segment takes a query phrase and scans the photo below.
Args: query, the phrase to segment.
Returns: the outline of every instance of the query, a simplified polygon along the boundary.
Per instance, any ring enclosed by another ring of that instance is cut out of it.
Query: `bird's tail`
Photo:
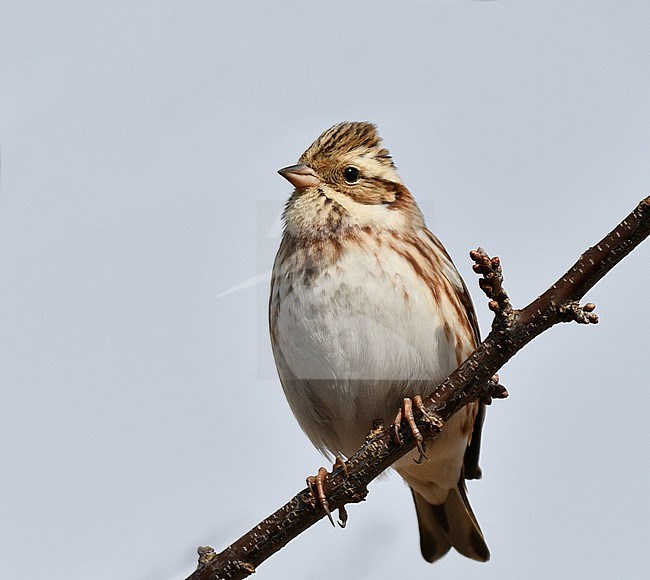
[[[461,474],[457,487],[451,490],[444,504],[438,505],[433,505],[427,502],[423,496],[412,490],[415,503],[420,534],[420,544],[423,557],[429,562],[433,562],[445,555],[452,547],[465,557],[482,562],[489,560],[490,554],[481,530],[467,498],[463,476]]]

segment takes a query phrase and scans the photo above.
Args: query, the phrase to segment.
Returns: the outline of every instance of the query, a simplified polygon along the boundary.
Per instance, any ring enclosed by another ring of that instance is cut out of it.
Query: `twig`
[[[498,382],[497,371],[530,341],[555,324],[562,322],[596,323],[598,319],[593,312],[595,305],[589,303],[581,307],[578,302],[596,283],[650,234],[650,197],[648,197],[608,235],[582,255],[571,269],[537,299],[520,311],[513,309],[503,286],[501,266],[498,258],[490,258],[481,248],[471,253],[475,271],[483,276],[478,283],[489,299],[488,306],[496,313],[491,332],[470,357],[425,400],[427,417],[418,421],[419,430],[428,438],[435,437],[453,414],[469,402],[481,398],[486,401],[507,396],[507,392]],[[199,548],[200,559],[196,570],[187,580],[220,580],[245,578],[254,572],[257,566],[325,515],[322,509],[314,507],[309,489],[304,489],[285,505],[219,554],[208,548]],[[362,501],[368,493],[367,485],[383,471],[416,446],[409,429],[403,427],[400,432],[402,443],[398,443],[379,422],[373,428],[360,450],[345,463],[345,470],[338,468],[329,476],[326,486],[327,496],[331,510]]]

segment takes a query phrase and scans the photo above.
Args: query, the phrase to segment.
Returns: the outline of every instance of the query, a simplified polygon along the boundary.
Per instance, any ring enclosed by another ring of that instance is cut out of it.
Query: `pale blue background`
[[[650,3],[645,1],[499,2],[225,2],[221,1],[21,2],[5,0],[0,8],[0,110],[2,158],[0,209],[0,577],[16,579],[178,579],[193,571],[197,544],[223,548],[292,496],[323,461],[294,422],[274,374],[266,326],[266,282],[254,285],[270,268],[279,241],[277,218],[291,187],[274,172],[292,163],[320,132],[340,120],[372,120],[379,125],[403,177],[458,264],[474,296],[484,333],[491,319],[470,268],[467,251],[480,244],[503,259],[510,295],[517,306],[529,302],[650,192]],[[649,518],[648,315],[650,243],[646,243],[589,294],[603,320],[596,328],[564,325],[536,340],[501,372],[512,398],[491,407],[484,437],[484,480],[470,485],[470,496],[492,551],[492,561],[484,566],[451,554],[433,567],[421,560],[409,490],[395,476],[376,483],[364,505],[351,507],[348,529],[341,531],[322,521],[264,564],[255,576],[261,579],[393,578],[500,579],[648,577]]]

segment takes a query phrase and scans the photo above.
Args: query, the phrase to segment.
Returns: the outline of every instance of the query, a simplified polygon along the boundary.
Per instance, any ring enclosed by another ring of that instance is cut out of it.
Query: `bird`
[[[283,211],[283,235],[273,266],[270,291],[269,321],[272,350],[283,391],[295,418],[315,447],[328,457],[350,457],[359,449],[376,419],[389,424],[401,415],[402,404],[428,395],[473,352],[480,340],[477,318],[468,289],[440,240],[425,226],[424,216],[401,177],[373,122],[340,122],[322,133],[300,157],[298,163],[278,170],[294,187]],[[422,557],[433,563],[453,548],[465,557],[484,563],[491,555],[468,500],[465,480],[482,477],[478,462],[485,404],[475,400],[461,409],[445,424],[439,436],[427,443],[426,461],[414,450],[391,465],[411,489],[418,523]]]

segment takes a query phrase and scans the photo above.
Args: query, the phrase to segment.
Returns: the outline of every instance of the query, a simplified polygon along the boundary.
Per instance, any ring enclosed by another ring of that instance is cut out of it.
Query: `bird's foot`
[[[330,475],[325,467],[321,467],[315,476],[311,476],[307,477],[306,481],[312,496],[312,504],[315,509],[318,505],[323,509],[332,525],[335,526],[334,522],[325,490],[325,485]],[[345,527],[347,522],[348,516],[347,512],[344,506],[339,506],[339,514],[338,523],[341,528]],[[339,468],[343,470],[345,476],[347,477],[347,469],[343,460],[340,456],[336,456],[333,466],[333,471]]]
[[[396,441],[401,444],[402,440],[400,434],[401,422],[405,420],[415,441],[420,456],[413,460],[419,465],[424,459],[428,460],[426,453],[426,443],[416,423],[415,418],[414,409],[426,420],[433,422],[433,420],[426,411],[421,395],[415,395],[412,399],[408,398],[404,398],[401,406],[394,420],[392,433]]]

